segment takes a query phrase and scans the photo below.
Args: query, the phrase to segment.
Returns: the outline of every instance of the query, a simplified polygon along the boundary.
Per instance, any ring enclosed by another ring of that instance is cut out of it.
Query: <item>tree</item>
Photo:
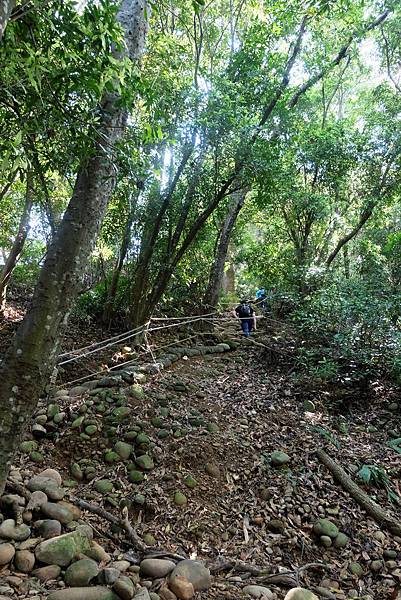
[[[98,123],[101,100],[105,90],[121,87],[127,78],[127,65],[113,57],[111,50],[112,44],[121,38],[115,16],[116,7],[108,2],[88,2],[83,12],[77,12],[74,2],[49,1],[34,2],[18,7],[5,33],[0,49],[2,68],[0,72],[0,118],[2,125],[2,134],[0,142],[0,179],[7,193],[0,193],[0,212],[6,211],[10,200],[19,194],[20,181],[25,180],[27,172],[31,171],[35,180],[34,205],[34,216],[40,219],[42,232],[48,245],[54,236],[70,197],[74,178],[81,161],[90,154]],[[11,226],[9,238],[18,227],[7,219]],[[132,86],[128,86],[123,91],[124,97]]]
[[[77,295],[82,277],[115,183],[114,166],[114,154],[117,144],[122,138],[127,119],[127,111],[121,100],[117,81],[115,87],[105,91],[99,110],[98,125],[89,157],[83,161],[78,172],[72,196],[55,238],[48,251],[30,307],[9,348],[1,366],[0,399],[0,495],[4,488],[9,467],[22,433],[28,422],[51,373],[57,358],[61,332],[67,321],[72,302]],[[116,44],[113,52],[114,60],[121,61],[128,57],[136,63],[141,56],[147,28],[146,5],[145,0],[123,0],[116,17],[124,33],[124,43]]]
[[[224,100],[234,106],[233,114],[227,113],[223,127],[219,119],[222,99],[218,88],[209,94],[205,112],[195,112],[203,121],[209,116],[206,127],[197,130],[196,122],[188,133],[187,126],[183,131],[184,144],[170,186],[152,206],[153,210],[143,235],[141,249],[132,283],[131,310],[132,326],[144,324],[157,305],[166,289],[173,273],[209,218],[220,204],[235,191],[235,182],[251,164],[255,145],[261,139],[268,139],[270,144],[279,135],[280,127],[271,122],[274,117],[281,122],[294,112],[301,99],[329,73],[346,59],[355,41],[377,27],[386,20],[390,11],[386,11],[368,24],[358,24],[334,57],[314,67],[306,81],[291,90],[290,77],[295,64],[300,58],[303,38],[310,21],[309,16],[303,16],[296,36],[286,56],[276,55],[275,62],[265,67],[267,47],[258,46],[257,64],[252,65],[258,77],[249,85],[249,63],[242,58],[249,53],[255,55],[254,47],[243,46],[227,68],[223,85],[228,91]],[[267,88],[262,85],[258,68],[275,70]],[[230,143],[224,145],[216,144],[211,136],[214,127],[219,128],[220,137],[226,133]],[[299,11],[288,24],[284,34],[280,29],[280,39],[286,39],[286,34],[294,36],[294,19],[299,15]],[[215,169],[216,157],[220,152],[225,158],[225,165]],[[233,127],[230,119],[235,120],[235,115],[241,115],[240,130]],[[176,215],[175,226],[165,221],[172,213]],[[270,36],[268,48],[278,42],[276,36]],[[217,107],[216,113],[210,114],[214,102]],[[259,92],[251,94],[253,84]],[[183,183],[185,191],[179,193]],[[190,177],[186,176],[190,165]],[[160,209],[155,213],[155,206]]]
[[[6,301],[7,287],[12,274],[16,266],[24,247],[25,242],[28,234],[30,222],[30,217],[33,204],[33,197],[34,193],[32,172],[28,172],[26,176],[26,187],[24,204],[17,231],[12,247],[3,267],[0,274],[0,313],[4,310]]]
[[[233,193],[230,199],[226,214],[221,227],[217,240],[217,246],[213,263],[210,271],[209,280],[204,297],[203,303],[207,306],[216,307],[218,301],[222,286],[224,271],[231,235],[240,212],[244,204],[246,195],[248,190],[246,189]]]

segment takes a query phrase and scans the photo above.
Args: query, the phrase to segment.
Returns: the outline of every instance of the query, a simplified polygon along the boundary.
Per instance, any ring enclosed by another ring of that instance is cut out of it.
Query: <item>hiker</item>
[[[249,337],[251,331],[256,329],[256,321],[255,312],[252,306],[249,305],[245,299],[241,300],[240,305],[235,308],[235,316],[241,320],[241,327],[245,337]]]
[[[262,288],[256,291],[256,300],[258,305],[262,308],[267,308],[267,296],[265,288]]]

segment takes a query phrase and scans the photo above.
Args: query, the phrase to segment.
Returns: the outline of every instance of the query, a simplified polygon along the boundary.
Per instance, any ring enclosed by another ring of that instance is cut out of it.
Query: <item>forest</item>
[[[401,600],[401,4],[392,0],[0,0],[0,600],[165,600],[261,598],[265,600]]]

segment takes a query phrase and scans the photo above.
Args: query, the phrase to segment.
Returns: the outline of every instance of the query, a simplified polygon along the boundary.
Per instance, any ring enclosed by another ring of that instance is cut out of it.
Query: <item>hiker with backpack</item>
[[[256,291],[256,303],[263,309],[267,308],[268,302],[268,296],[267,296],[265,288],[260,288],[260,289]]]
[[[252,330],[256,330],[256,321],[255,312],[252,306],[249,305],[245,299],[242,299],[240,305],[235,308],[235,316],[241,320],[241,327],[245,337],[249,337]]]

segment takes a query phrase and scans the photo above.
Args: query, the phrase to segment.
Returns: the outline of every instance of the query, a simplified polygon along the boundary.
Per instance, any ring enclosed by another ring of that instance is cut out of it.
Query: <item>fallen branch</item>
[[[160,550],[162,551],[155,551],[146,554],[146,558],[148,559],[159,558],[157,559],[163,558],[167,558],[169,559],[178,561],[187,560],[187,557],[175,553],[167,552],[169,551],[164,551]]]
[[[271,573],[272,568],[271,565],[268,565],[261,567],[239,560],[224,560],[212,564],[208,564],[208,568],[212,574],[215,574],[226,571],[241,572],[245,572],[255,576],[265,575]]]
[[[119,519],[99,506],[76,497],[71,497],[71,500],[80,508],[95,514],[120,527],[126,532],[129,539],[135,547],[135,548],[144,553],[149,552],[149,547],[143,542],[129,522],[128,517],[128,511],[123,509],[123,518]]]
[[[309,563],[293,570],[283,571],[279,573],[272,573],[273,565],[258,566],[238,560],[227,560],[207,565],[212,574],[217,574],[224,571],[228,571],[248,574],[255,577],[256,583],[267,583],[279,585],[290,588],[299,586],[300,575],[303,571],[314,568],[326,569],[327,565],[323,563]]]
[[[337,463],[324,451],[320,449],[315,452],[318,458],[329,470],[332,474],[334,478],[354,499],[378,524],[389,530],[392,534],[401,536],[401,522],[397,520],[389,514],[366,494],[347,474],[341,466]]]
[[[162,550],[155,550],[147,546],[138,535],[130,523],[128,517],[128,511],[125,506],[122,510],[122,518],[120,519],[99,506],[76,497],[71,497],[71,501],[81,508],[99,516],[120,527],[126,532],[129,539],[132,542],[136,549],[145,554],[147,558],[167,558],[178,561],[186,560],[186,557],[181,555]]]
[[[276,574],[269,575],[259,578],[258,577],[258,582],[268,583],[272,584],[281,585],[288,587],[300,587],[300,576],[302,572],[311,569],[327,569],[327,565],[324,563],[308,563],[292,571],[284,571],[280,573]]]

